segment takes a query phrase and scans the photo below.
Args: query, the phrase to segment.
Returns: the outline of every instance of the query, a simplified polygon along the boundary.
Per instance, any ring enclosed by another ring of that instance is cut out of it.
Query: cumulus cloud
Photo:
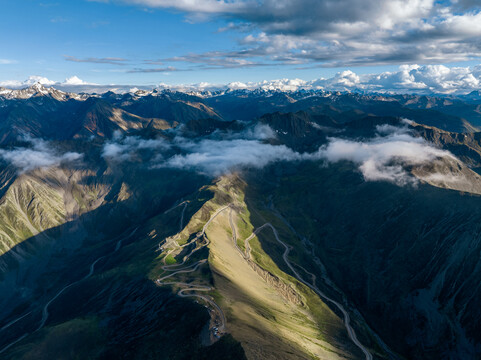
[[[365,74],[359,75],[350,70],[341,71],[329,78],[322,78],[314,80],[290,79],[265,80],[257,82],[234,82],[227,84],[217,84],[205,83],[186,85],[170,85],[162,83],[158,88],[189,92],[194,91],[245,90],[261,89],[267,91],[287,91],[310,90],[339,91],[350,91],[359,90],[367,92],[396,93],[443,94],[465,94],[481,88],[481,65],[470,67],[449,67],[442,65],[414,65],[401,65],[397,71],[374,74]]]
[[[0,82],[0,86],[10,88],[19,88],[26,87],[39,83],[43,85],[50,86],[56,84],[56,82],[48,79],[48,78],[36,75],[32,75],[27,79],[23,81],[15,80],[8,80]]]
[[[161,83],[157,85],[157,89],[162,90],[170,90],[184,92],[202,92],[215,91],[227,88],[224,84],[217,84],[206,82],[201,82],[196,84],[179,84],[173,85],[165,83]]]
[[[29,87],[35,84],[40,84],[47,87],[54,86],[61,89],[65,87],[73,88],[72,87],[80,86],[97,85],[95,84],[84,81],[77,76],[72,76],[66,79],[62,82],[51,80],[45,77],[36,75],[32,75],[27,79],[23,81],[17,80],[11,80],[1,81],[0,84],[1,87],[5,87],[11,89],[20,89],[24,88]]]
[[[63,82],[63,85],[87,85],[90,84],[84,81],[78,77],[77,76],[73,76],[68,78]]]
[[[444,94],[465,94],[481,88],[481,65],[470,67],[449,67],[442,65],[413,65],[401,65],[397,71],[360,75],[350,70],[341,71],[329,78],[322,78],[313,80],[293,79],[285,79],[266,80],[255,82],[233,82],[226,84],[219,84],[204,82],[193,84],[181,84],[173,85],[161,83],[156,87],[160,90],[172,90],[184,92],[207,92],[231,90],[252,90],[259,89],[267,91],[286,91],[309,90],[340,91],[351,91],[358,90],[368,92],[395,93]],[[52,86],[67,91],[98,92],[104,92],[109,90],[122,93],[132,91],[133,85],[98,85],[84,81],[75,76],[68,78],[62,82],[56,82],[41,76],[32,76],[23,82],[14,80],[0,82],[0,86],[15,89],[28,87],[38,82],[46,86]],[[137,86],[137,90],[151,90],[153,87]],[[163,68],[158,71],[170,71],[170,68]],[[141,72],[152,70],[142,68]]]
[[[199,0],[111,0],[111,1],[150,7],[171,9],[185,13],[190,20],[204,20],[213,17],[228,21],[229,25],[220,31],[235,31],[239,34],[238,45],[235,50],[213,52],[180,56],[177,60],[201,62],[206,65],[215,62],[231,66],[229,59],[242,59],[251,67],[271,61],[280,64],[319,64],[323,66],[345,66],[378,64],[419,63],[424,64],[463,61],[481,56],[481,43],[476,40],[481,34],[481,6],[478,1],[466,0],[437,1],[433,0],[366,0],[361,2],[356,0]]]
[[[219,84],[204,82],[196,84],[178,84],[174,85],[163,83],[161,83],[156,87],[160,90],[171,90],[183,92],[209,92],[231,90],[255,90],[260,89],[266,91],[295,91],[303,89],[313,89],[312,81],[308,81],[300,79],[286,79],[265,80],[257,82],[242,82],[238,81],[225,84]]]
[[[448,67],[441,65],[428,65],[424,66],[414,65],[404,65],[396,72],[386,72],[376,75],[366,76],[363,80],[362,86],[367,89],[373,90],[378,89],[382,91],[407,92],[425,92],[448,93],[459,93],[468,92],[479,89],[481,82],[481,66],[469,67]]]
[[[31,144],[31,147],[17,147],[11,150],[0,149],[0,158],[16,167],[19,173],[22,173],[36,169],[60,165],[64,163],[74,162],[81,159],[83,155],[76,152],[70,152],[60,153],[48,142],[41,139],[35,139],[26,137],[25,140]]]

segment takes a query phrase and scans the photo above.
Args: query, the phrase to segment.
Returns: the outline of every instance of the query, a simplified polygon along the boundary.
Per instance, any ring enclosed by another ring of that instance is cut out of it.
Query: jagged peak
[[[27,88],[42,94],[47,94],[56,89],[51,88],[46,88],[42,83],[38,82],[37,82]]]

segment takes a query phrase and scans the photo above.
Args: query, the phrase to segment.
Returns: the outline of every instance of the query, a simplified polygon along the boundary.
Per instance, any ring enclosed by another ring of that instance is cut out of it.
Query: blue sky
[[[419,0],[231,0],[227,1],[215,0],[66,0],[22,1],[0,0],[0,81],[26,79],[32,75],[39,75],[58,82],[75,75],[87,82],[101,84],[119,84],[154,85],[160,83],[174,84],[246,82],[285,78],[315,79],[332,77],[345,70],[350,70],[359,75],[397,70],[400,65],[411,64],[474,67],[478,64],[481,53],[481,13],[476,1],[465,0],[449,1]]]

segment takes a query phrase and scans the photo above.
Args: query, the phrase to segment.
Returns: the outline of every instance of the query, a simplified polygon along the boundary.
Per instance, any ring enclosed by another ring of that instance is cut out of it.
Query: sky
[[[14,87],[33,82],[43,77],[46,85],[59,84],[75,85],[96,84],[162,85],[197,84],[262,84],[263,80],[284,79],[299,79],[327,87],[361,87],[449,92],[455,88],[467,91],[480,88],[481,81],[481,4],[475,0],[223,0],[0,0],[0,86]]]

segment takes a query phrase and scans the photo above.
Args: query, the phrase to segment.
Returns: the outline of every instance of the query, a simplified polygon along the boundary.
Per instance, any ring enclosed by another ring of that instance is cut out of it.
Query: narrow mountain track
[[[254,231],[249,237],[244,240],[245,248],[245,252],[243,252],[238,248],[242,256],[248,261],[251,257],[251,248],[249,244],[250,240],[256,236],[259,232],[268,227],[272,230],[277,241],[285,248],[282,256],[284,261],[294,275],[297,280],[307,286],[323,299],[323,300],[332,304],[340,310],[343,315],[343,322],[349,337],[354,344],[363,352],[366,360],[372,360],[373,356],[363,344],[359,341],[355,332],[350,323],[350,318],[349,314],[345,309],[342,304],[329,297],[318,288],[315,283],[316,278],[314,274],[308,272],[302,268],[307,273],[312,277],[312,284],[304,280],[295,268],[294,266],[300,266],[290,261],[288,257],[290,250],[291,252],[292,247],[283,242],[279,237],[276,228],[270,223],[266,223],[254,230]],[[231,228],[234,222],[230,219]],[[238,243],[236,239],[234,243]],[[233,234],[235,231],[233,227]]]
[[[296,236],[311,247],[311,255],[315,263],[322,268],[325,272],[325,268],[320,259],[314,252],[314,247],[313,243],[301,235],[296,230],[287,220],[275,207],[271,200],[271,202],[268,207]],[[378,345],[389,355],[391,359],[399,359],[399,356],[393,352],[374,330],[368,327],[371,334],[376,340]],[[322,275],[322,280],[330,287],[337,292],[341,293],[339,289],[335,285],[330,278],[328,278],[326,274]],[[303,268],[297,263],[292,263],[297,266],[313,277],[313,282],[311,283],[315,286],[315,284],[317,277]]]
[[[137,226],[128,236],[120,235],[120,239],[116,243],[115,249],[109,255],[105,255],[98,257],[95,261],[90,264],[89,268],[89,272],[82,278],[74,282],[67,285],[59,291],[57,292],[55,296],[50,299],[42,309],[42,317],[39,325],[37,329],[32,332],[33,334],[43,328],[49,317],[49,312],[48,310],[51,304],[59,297],[68,289],[92,276],[95,270],[95,266],[99,261],[120,250],[123,241],[129,238],[134,235],[138,228]],[[0,350],[0,354],[23,339],[31,333],[26,333]],[[30,312],[4,326],[0,330],[1,331],[12,325],[17,322],[31,313]]]
[[[51,303],[55,301],[64,291],[71,287],[92,276],[95,270],[95,265],[100,261],[109,255],[105,255],[98,258],[90,265],[88,274],[79,280],[72,283],[66,286],[57,293],[44,307],[42,313],[42,319],[40,324],[37,330],[39,330],[43,327],[47,320],[49,316],[48,309]],[[138,228],[135,228],[128,236],[120,238],[116,243],[115,249],[112,253],[117,252],[121,247],[122,241],[127,239],[134,235]]]
[[[214,290],[210,286],[180,282],[165,282],[166,279],[169,279],[178,274],[182,274],[194,272],[202,265],[208,262],[205,258],[185,267],[185,264],[194,253],[209,245],[210,241],[205,233],[208,226],[219,214],[232,206],[230,204],[217,210],[204,225],[201,232],[197,233],[195,238],[186,244],[182,245],[178,245],[175,239],[163,245],[163,247],[173,244],[174,248],[170,249],[164,257],[164,263],[165,265],[165,260],[171,253],[180,248],[185,247],[201,239],[205,240],[203,244],[193,249],[188,255],[184,256],[182,263],[162,266],[161,269],[172,273],[164,276],[156,280],[157,285],[162,286],[166,286],[168,285],[182,287],[177,293],[178,296],[183,297],[191,297],[203,300],[213,308],[219,316],[220,324],[218,327],[218,331],[222,333],[226,331],[226,319],[223,311],[213,299],[205,295],[194,293],[190,294],[186,294],[186,292],[206,292]],[[188,204],[186,202],[181,214],[180,227],[181,232],[183,229],[184,214]]]
[[[183,229],[184,217],[186,209],[187,209],[188,201],[184,201],[184,206],[182,210],[180,221],[179,231],[180,233]]]
[[[235,247],[239,253],[243,254],[242,250],[239,247],[237,243],[237,235],[235,227],[233,222],[232,213],[232,209],[230,209],[229,214],[229,221],[232,231],[232,239]]]
[[[185,201],[183,201],[178,204],[175,205],[167,210],[163,212],[163,214],[167,214],[180,206],[190,202],[187,200]]]
[[[180,233],[183,229],[184,215],[189,202],[188,200],[184,201],[183,201],[176,205],[163,212],[164,215],[169,213],[180,206],[184,205],[181,215],[179,227],[179,231]],[[166,240],[167,239],[164,239],[160,242],[159,243],[156,251],[162,251],[163,244],[165,244]],[[187,244],[183,245],[186,246]]]
[[[32,311],[29,312],[11,321],[7,324],[0,328],[0,331],[2,331],[6,329],[12,325],[16,323],[32,313]]]
[[[314,274],[310,272],[300,265],[296,263],[292,262],[292,264],[300,269],[305,273],[311,277],[311,284],[314,286],[316,286],[317,276]]]

